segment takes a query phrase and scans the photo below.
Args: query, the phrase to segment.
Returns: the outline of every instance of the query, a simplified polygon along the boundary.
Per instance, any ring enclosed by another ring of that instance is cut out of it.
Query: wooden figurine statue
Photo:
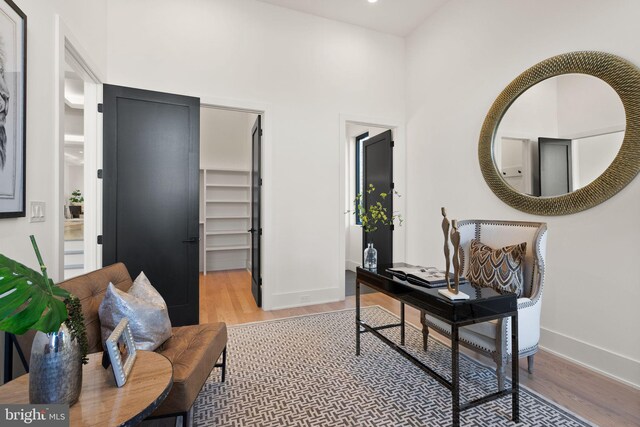
[[[452,261],[454,269],[454,283],[453,290],[451,286],[448,286],[450,291],[457,295],[459,292],[460,259],[459,255],[460,247],[460,234],[458,230],[457,221],[452,219],[451,241],[453,245],[453,259]]]
[[[443,218],[442,224],[442,228],[444,236],[444,244],[445,266],[445,277],[448,289],[451,289],[450,282],[450,260],[449,239],[450,225],[446,215],[446,209],[442,206],[441,211]]]
[[[444,253],[445,271],[444,276],[447,283],[447,289],[449,289],[449,292],[458,293],[451,286],[451,279],[449,278],[451,270],[451,254],[449,251],[449,221],[447,218],[447,210],[443,207],[439,209],[441,209],[442,215],[442,232],[444,235]]]
[[[445,274],[445,278],[447,285],[447,289],[442,289],[437,292],[451,300],[460,300],[470,298],[466,293],[459,292],[460,264],[460,235],[456,219],[451,221],[451,232],[449,221],[446,216],[446,211],[442,206],[441,211],[443,216],[442,227],[444,236]],[[449,245],[449,237],[453,246],[453,254],[454,282],[452,286],[450,276],[451,255]]]

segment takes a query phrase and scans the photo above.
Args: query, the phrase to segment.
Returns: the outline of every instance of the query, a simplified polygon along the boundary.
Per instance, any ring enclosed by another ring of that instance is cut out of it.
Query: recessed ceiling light
[[[369,3],[375,3],[379,0],[368,0]]]

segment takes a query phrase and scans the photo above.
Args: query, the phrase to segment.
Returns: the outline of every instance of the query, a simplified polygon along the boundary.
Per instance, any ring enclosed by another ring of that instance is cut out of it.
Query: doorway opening
[[[84,211],[84,149],[85,142],[84,133],[84,82],[70,64],[65,61],[64,98],[64,165],[63,172],[64,187],[63,191],[65,203],[64,208],[64,278],[67,279],[85,273],[84,258]]]
[[[53,208],[53,220],[56,226],[56,239],[58,247],[53,274],[59,280],[67,279],[99,268],[101,255],[96,238],[101,229],[100,201],[102,188],[96,173],[102,160],[102,123],[97,107],[101,99],[101,77],[95,72],[87,53],[81,47],[61,20],[57,17],[56,24],[58,47],[56,58],[56,79],[59,83],[56,89],[57,102],[55,111],[57,129],[56,136],[57,155],[56,168],[57,181],[55,202]]]
[[[202,104],[200,111],[200,294],[200,322],[229,321],[234,322],[261,310],[262,298],[260,264],[261,214],[261,112],[226,108]]]
[[[365,193],[365,162],[364,158],[365,148],[368,141],[391,130],[387,127],[346,122],[346,146],[345,167],[346,175],[345,184],[346,206],[351,213],[345,222],[345,296],[351,296],[355,294],[356,267],[362,265],[364,246],[363,228],[355,204],[356,195]],[[361,293],[369,293],[374,291],[362,285]]]

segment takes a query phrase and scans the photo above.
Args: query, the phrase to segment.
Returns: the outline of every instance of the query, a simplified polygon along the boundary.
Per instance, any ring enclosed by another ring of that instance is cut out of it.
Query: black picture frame
[[[0,218],[26,217],[26,140],[27,86],[27,17],[21,9],[11,0],[1,0],[0,5],[0,38],[4,47],[8,52],[0,52],[0,211]],[[5,35],[15,36],[10,38]]]

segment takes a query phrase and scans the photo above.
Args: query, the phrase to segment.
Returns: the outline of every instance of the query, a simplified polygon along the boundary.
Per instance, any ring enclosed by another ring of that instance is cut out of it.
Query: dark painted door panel
[[[199,99],[195,98],[108,85],[104,85],[104,207],[103,230],[103,264],[108,265],[117,262],[124,262],[133,278],[142,270],[166,301],[173,326],[197,324],[199,320],[198,226],[199,184]]]
[[[261,172],[261,139],[262,135],[261,120],[261,116],[258,116],[252,130],[252,165],[251,204],[252,208],[251,219],[251,264],[252,286],[252,293],[258,307],[262,307],[262,297],[261,258],[261,237],[262,233],[261,222],[261,187],[262,183]]]
[[[385,132],[370,138],[364,142],[363,164],[364,175],[363,198],[364,206],[367,207],[379,202],[386,208],[389,213],[393,213],[393,197],[389,196],[383,199],[379,196],[382,191],[391,195],[393,188],[393,151],[392,130]],[[368,241],[372,242],[377,251],[378,257],[378,265],[387,265],[392,263],[393,255],[392,247],[393,227],[379,224],[376,231],[369,233],[363,233],[363,251]],[[371,183],[375,188],[374,192],[366,193]]]

